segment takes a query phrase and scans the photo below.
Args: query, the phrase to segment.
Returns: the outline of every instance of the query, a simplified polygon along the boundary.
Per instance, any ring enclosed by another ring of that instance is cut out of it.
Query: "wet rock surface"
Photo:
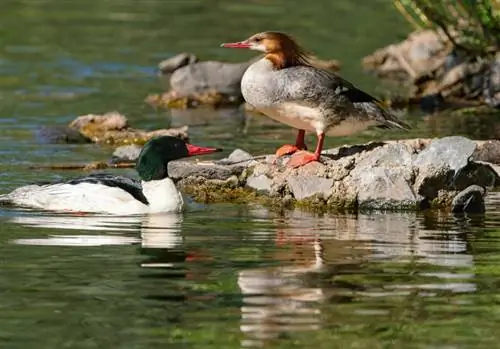
[[[463,137],[454,136],[437,139],[418,139],[370,143],[362,145],[344,146],[325,151],[321,163],[312,163],[297,169],[286,168],[287,157],[273,163],[273,155],[250,158],[250,154],[239,150],[232,153],[233,159],[228,158],[213,162],[199,162],[173,161],[169,166],[169,174],[189,193],[196,198],[207,201],[234,201],[236,191],[241,195],[250,195],[249,201],[262,200],[279,204],[290,203],[324,209],[350,209],[415,210],[435,207],[466,211],[477,210],[480,204],[478,188],[492,188],[499,184],[498,166],[485,161],[500,162],[493,154],[498,154],[500,142],[473,141]]]

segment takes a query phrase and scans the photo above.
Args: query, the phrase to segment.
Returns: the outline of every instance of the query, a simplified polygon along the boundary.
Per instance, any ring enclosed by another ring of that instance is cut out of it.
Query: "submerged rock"
[[[484,196],[486,192],[484,188],[480,186],[476,185],[471,185],[457,194],[454,198],[452,202],[452,212],[457,213],[483,213],[485,210],[485,205]]]
[[[287,160],[273,164],[274,156],[245,157],[243,162],[232,162],[227,159],[211,162],[198,163],[179,161],[169,164],[169,172],[187,192],[204,201],[215,201],[236,200],[241,196],[255,200],[262,200],[279,204],[292,202],[302,206],[326,209],[355,209],[414,210],[432,207],[450,207],[457,194],[470,186],[491,187],[498,185],[500,178],[493,165],[480,159],[491,157],[487,149],[497,152],[500,148],[485,148],[485,142],[473,141],[463,137],[447,137],[439,139],[427,140],[423,139],[381,142],[335,148],[324,152],[321,163],[311,163],[295,170],[285,166]]]

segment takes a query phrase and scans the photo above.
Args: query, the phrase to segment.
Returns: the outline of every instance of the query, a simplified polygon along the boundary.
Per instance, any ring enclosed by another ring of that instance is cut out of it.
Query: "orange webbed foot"
[[[275,153],[276,158],[282,157],[283,156],[292,154],[300,150],[297,146],[290,144],[286,144],[277,149]]]
[[[318,161],[319,161],[319,156],[314,153],[309,152],[305,151],[300,151],[292,155],[290,159],[287,163],[287,167],[290,167],[295,168],[303,166],[311,162]]]

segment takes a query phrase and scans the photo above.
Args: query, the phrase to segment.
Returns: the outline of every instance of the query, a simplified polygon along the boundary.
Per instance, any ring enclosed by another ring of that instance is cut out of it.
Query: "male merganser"
[[[371,126],[377,126],[383,128],[397,128],[409,130],[409,126],[387,111],[379,100],[360,90],[336,74],[314,66],[305,50],[299,46],[293,38],[284,33],[268,31],[256,34],[241,42],[225,43],[220,46],[230,48],[244,48],[264,52],[265,56],[247,69],[241,81],[242,94],[246,102],[264,114],[278,121],[298,129],[295,145],[286,144],[276,151],[276,157],[294,153],[287,165],[291,167],[298,167],[313,161],[319,161],[325,135],[334,136],[344,136],[361,131]],[[315,153],[303,151],[307,149],[304,140],[305,131],[315,131],[318,139]]]
[[[189,144],[177,138],[168,136],[161,136],[150,140],[145,144],[137,160],[136,169],[141,180],[104,173],[98,173],[61,182],[37,184],[20,187],[8,194],[0,195],[0,202],[21,206],[54,211],[64,211],[123,215],[168,212],[179,212],[183,206],[183,198],[171,178],[168,177],[168,163],[173,160],[196,155],[210,154],[222,150],[217,148],[202,147]]]

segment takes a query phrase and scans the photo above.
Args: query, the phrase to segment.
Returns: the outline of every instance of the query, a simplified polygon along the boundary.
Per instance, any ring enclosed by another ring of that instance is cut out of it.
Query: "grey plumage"
[[[345,121],[362,124],[371,125],[388,128],[398,128],[406,130],[411,128],[386,109],[380,101],[357,88],[343,78],[332,72],[306,65],[294,66],[278,70],[273,69],[272,63],[268,60],[263,59],[249,67],[242,80],[242,92],[245,100],[259,109],[276,108],[283,104],[290,103],[319,110],[319,114],[326,129],[331,129]]]

